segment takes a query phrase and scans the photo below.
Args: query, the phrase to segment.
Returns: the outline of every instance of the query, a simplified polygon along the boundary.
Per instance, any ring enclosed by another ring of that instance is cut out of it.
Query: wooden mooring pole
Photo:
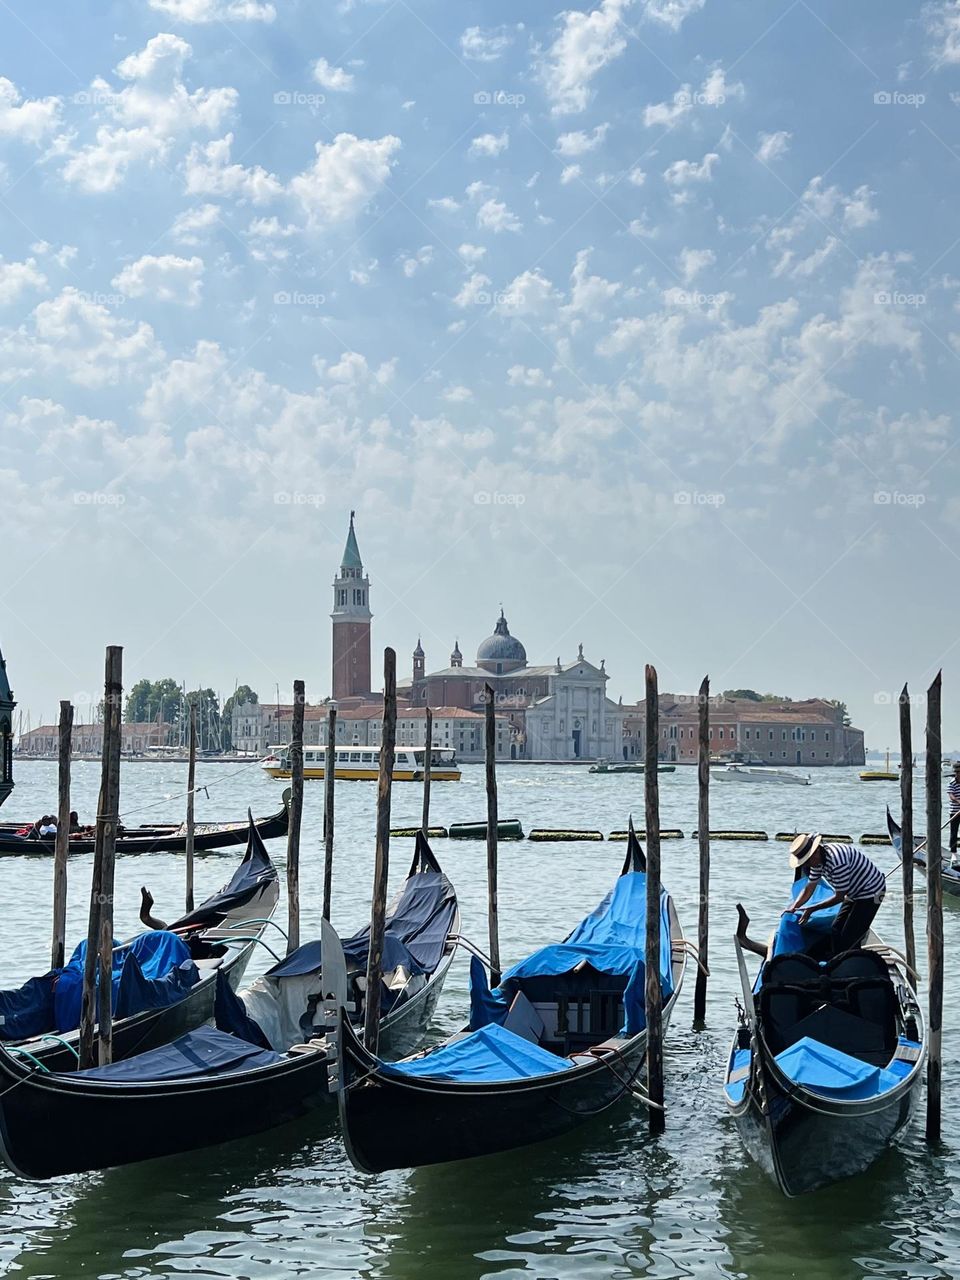
[[[191,702],[190,710],[188,766],[186,813],[185,872],[186,877],[185,894],[186,912],[192,912],[194,908],[195,836],[195,785],[197,738],[196,705]]]
[[[113,902],[116,837],[119,815],[120,764],[122,740],[122,647],[109,645],[106,652],[103,715],[103,746],[101,782],[96,819],[96,833],[88,929],[81,1001],[80,1039],[80,1068],[109,1064],[112,1059]],[[98,1027],[99,1055],[94,1054],[94,1025]]]
[[[299,858],[303,803],[303,735],[305,688],[303,680],[295,680],[293,687],[293,709],[291,739],[289,750],[291,766],[291,794],[287,849],[288,954],[299,947],[300,921]]]
[[[53,898],[53,921],[51,963],[53,969],[63,968],[65,961],[66,906],[67,900],[67,867],[70,832],[70,795],[73,707],[69,701],[61,701],[59,724],[58,797],[58,816],[54,863]]]
[[[704,677],[700,687],[698,697],[698,830],[699,876],[698,951],[700,963],[697,970],[694,998],[694,1026],[701,1027],[705,1024],[708,968],[709,934],[710,847],[709,832],[710,733],[709,716],[709,677]]]
[[[337,708],[332,702],[328,707],[327,738],[325,757],[324,786],[324,863],[322,915],[325,920],[330,920],[332,889],[334,827],[336,733]]]
[[[899,697],[899,722],[901,765],[900,781],[901,799],[901,828],[902,832],[901,857],[903,908],[904,954],[909,967],[916,971],[916,951],[914,925],[914,878],[913,769],[911,709],[908,687],[906,682]]]
[[[424,764],[422,818],[421,829],[424,839],[428,839],[429,825],[430,797],[432,766],[432,744],[433,714],[430,707],[425,707],[425,747]]]
[[[926,1136],[928,1142],[939,1142],[941,1131],[942,1046],[942,1016],[944,975],[941,829],[942,789],[941,693],[942,673],[938,672],[927,692],[926,755],[926,795],[927,847],[926,852],[927,902],[928,1000],[927,1040],[928,1046]],[[905,861],[909,858],[913,850],[903,845]]]
[[[487,851],[488,915],[489,955],[491,963],[490,980],[491,987],[499,986],[502,972],[500,958],[498,916],[498,804],[496,772],[496,729],[494,692],[488,682],[485,686],[485,771],[487,806],[486,847]]]
[[[651,664],[645,666],[645,809],[647,877],[646,890],[645,975],[645,1007],[647,1038],[647,1089],[651,1105],[649,1109],[649,1130],[655,1136],[665,1130],[662,1040],[662,991],[660,975],[661,923],[660,899],[661,887],[661,863],[658,784],[659,722],[657,673]]]
[[[389,865],[390,818],[392,780],[395,758],[397,705],[396,692],[396,652],[389,647],[384,650],[384,704],[380,751],[377,806],[374,881],[367,969],[364,1017],[364,1045],[371,1054],[377,1053],[381,1004],[382,964]]]

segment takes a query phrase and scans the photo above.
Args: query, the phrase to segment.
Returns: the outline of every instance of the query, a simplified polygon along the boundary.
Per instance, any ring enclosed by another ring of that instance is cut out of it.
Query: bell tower
[[[365,576],[354,529],[355,512],[351,511],[348,535],[339,572],[333,584],[334,599],[332,615],[332,695],[335,700],[366,695],[371,692],[371,655],[370,636],[372,615],[369,606],[369,579]]]
[[[413,653],[413,677],[414,681],[422,681],[425,675],[425,653],[422,647],[421,639],[418,637],[417,645]]]

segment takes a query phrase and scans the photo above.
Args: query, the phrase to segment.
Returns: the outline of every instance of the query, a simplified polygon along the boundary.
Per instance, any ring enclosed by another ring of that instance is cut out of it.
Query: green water
[[[558,1142],[478,1161],[375,1178],[356,1174],[345,1157],[332,1115],[211,1150],[49,1184],[26,1184],[0,1171],[0,1271],[30,1277],[380,1277],[392,1280],[549,1280],[613,1280],[631,1276],[833,1280],[922,1280],[960,1276],[960,1226],[952,1119],[960,1092],[954,993],[959,985],[960,904],[946,904],[945,1145],[932,1152],[923,1141],[921,1116],[867,1175],[800,1200],[784,1200],[749,1161],[725,1112],[720,1085],[735,1014],[736,976],[731,945],[735,902],[742,899],[763,934],[789,887],[784,844],[715,844],[713,851],[711,966],[707,1030],[693,1032],[691,972],[667,1039],[667,1133],[655,1142],[647,1136],[645,1111],[629,1101]],[[505,964],[566,931],[606,893],[622,859],[622,844],[520,844],[501,846],[501,948]],[[884,829],[883,803],[897,800],[897,784],[861,784],[852,770],[815,773],[811,788],[717,783],[712,792],[712,827],[779,829],[812,828],[853,835]],[[500,770],[501,814],[534,826],[623,827],[628,811],[643,814],[642,776],[596,777],[580,769],[517,766]],[[47,966],[52,871],[48,859],[3,859],[3,939],[0,945],[0,984],[7,987]],[[361,924],[368,909],[372,873],[374,784],[338,784],[334,921],[346,932]],[[135,928],[140,884],[150,884],[160,916],[175,914],[182,900],[182,861],[172,854],[121,859],[117,872],[117,932]],[[281,786],[251,767],[235,777],[231,765],[200,765],[199,781],[213,785],[198,807],[198,820],[274,810]],[[180,813],[185,771],[180,765],[125,765],[122,804],[130,822]],[[459,892],[465,934],[485,944],[485,846],[437,841],[436,851]],[[303,937],[314,936],[320,916],[322,784],[307,785],[302,853]],[[689,935],[696,936],[697,843],[664,842],[664,877]],[[442,823],[484,817],[482,768],[467,765],[462,783],[434,786],[433,818]],[[55,765],[23,762],[4,816],[35,815],[55,807]],[[660,779],[661,823],[691,832],[696,824],[695,771],[684,769]],[[438,1033],[460,1026],[467,1008],[467,965],[460,959],[449,976],[438,1014]],[[68,941],[82,937],[87,858],[72,860]],[[75,767],[75,805],[86,819],[94,812],[99,767],[88,763]],[[228,878],[235,854],[200,858],[197,889],[204,895]],[[877,922],[889,941],[901,942],[899,872]],[[394,821],[419,822],[420,788],[395,787]],[[406,873],[412,842],[393,842],[393,884]],[[889,848],[872,851],[884,870],[893,864]],[[282,864],[283,841],[270,850]]]

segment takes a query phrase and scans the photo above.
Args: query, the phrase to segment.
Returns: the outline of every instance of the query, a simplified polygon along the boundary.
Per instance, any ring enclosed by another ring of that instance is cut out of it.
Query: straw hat
[[[790,846],[790,864],[791,868],[797,868],[805,864],[821,846],[822,837],[819,833],[809,834],[805,833],[797,836]]]

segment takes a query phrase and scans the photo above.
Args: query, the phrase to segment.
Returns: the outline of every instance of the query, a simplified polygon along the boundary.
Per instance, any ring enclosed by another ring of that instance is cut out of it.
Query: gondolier
[[[787,911],[798,913],[798,921],[801,926],[805,925],[813,913],[841,904],[841,908],[826,940],[831,956],[860,946],[867,934],[885,894],[885,877],[878,867],[853,844],[823,844],[820,834],[804,834],[797,837],[790,849],[790,864],[794,869],[805,868],[808,882]],[[805,907],[822,877],[834,891],[834,895],[811,906]]]
[[[960,833],[960,760],[953,763],[953,777],[948,788],[948,792],[950,807],[950,829],[949,846],[952,862],[956,865],[958,848],[958,833]]]

